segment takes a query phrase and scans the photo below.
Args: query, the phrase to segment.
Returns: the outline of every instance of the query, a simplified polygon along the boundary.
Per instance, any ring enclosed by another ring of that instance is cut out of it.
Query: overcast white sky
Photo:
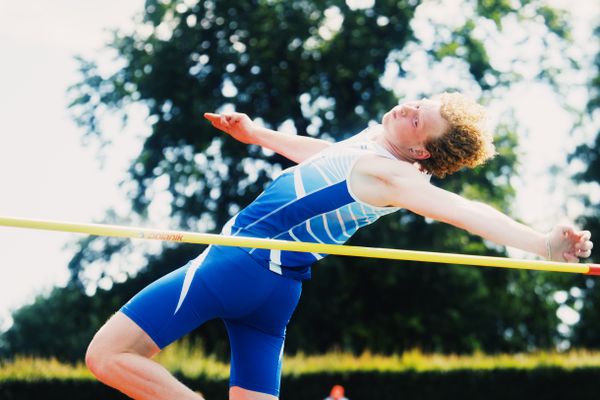
[[[16,1],[0,0],[0,165],[0,215],[88,222],[101,219],[106,209],[123,203],[123,196],[117,186],[137,149],[133,140],[121,142],[101,169],[96,159],[96,148],[82,146],[81,132],[71,120],[66,109],[66,88],[79,80],[73,55],[93,56],[109,38],[104,28],[129,25],[133,14],[141,9],[143,0],[106,0],[102,1],[56,0],[51,2],[42,0]],[[530,86],[524,85],[515,89],[506,100],[522,106],[517,117],[525,122],[524,131],[530,132],[522,147],[525,162],[522,181],[516,182],[520,189],[518,214],[541,230],[549,228],[552,215],[559,213],[564,199],[557,192],[550,200],[548,182],[543,179],[552,160],[563,158],[571,119],[561,108],[551,92],[542,85]],[[63,283],[68,276],[66,266],[73,252],[64,247],[78,238],[71,234],[0,228],[0,319],[8,320],[8,313],[54,285]],[[577,14],[587,21],[598,14],[598,5],[592,0],[577,2]]]

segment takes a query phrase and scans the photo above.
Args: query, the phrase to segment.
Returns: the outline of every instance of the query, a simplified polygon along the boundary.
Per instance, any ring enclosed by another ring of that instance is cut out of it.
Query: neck
[[[399,160],[408,162],[412,164],[419,161],[418,160],[410,156],[408,149],[405,149],[391,142],[384,134],[383,130],[383,126],[380,126],[375,135],[373,135],[372,140],[383,147],[389,152],[397,159]]]

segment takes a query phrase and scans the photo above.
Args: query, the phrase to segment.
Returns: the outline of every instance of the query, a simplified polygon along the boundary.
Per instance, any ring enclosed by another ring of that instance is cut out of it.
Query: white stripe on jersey
[[[294,182],[297,199],[305,196],[306,192],[303,184],[301,175],[301,171],[299,167],[294,168]]]

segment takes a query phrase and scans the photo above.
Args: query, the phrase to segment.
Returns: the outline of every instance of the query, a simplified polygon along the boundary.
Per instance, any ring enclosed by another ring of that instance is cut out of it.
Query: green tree
[[[423,46],[410,27],[419,1],[380,0],[367,9],[352,9],[343,0],[304,0],[291,2],[272,0],[239,1],[235,0],[201,1],[191,7],[174,0],[147,0],[139,28],[134,34],[116,34],[111,44],[123,66],[110,75],[102,75],[94,60],[81,60],[82,80],[72,88],[72,109],[88,137],[108,140],[99,123],[105,113],[125,110],[133,103],[146,105],[152,130],[128,172],[132,211],[143,218],[153,200],[152,185],[158,179],[168,182],[173,225],[184,229],[217,231],[229,217],[259,194],[274,172],[291,165],[289,161],[222,137],[199,117],[204,111],[219,110],[227,104],[275,128],[290,120],[301,136],[307,134],[340,140],[359,131],[397,103],[399,94],[382,84],[381,78],[390,62],[397,63],[398,80],[406,76],[402,58],[408,45]],[[305,284],[303,298],[288,331],[287,351],[319,352],[335,347],[353,350],[399,351],[416,346],[434,351],[515,350],[551,346],[556,338],[555,306],[550,297],[555,287],[545,274],[469,268],[330,257],[314,268],[314,280]],[[493,95],[493,89],[511,83],[517,76],[492,67],[484,40],[474,27],[489,20],[501,31],[503,18],[512,16],[533,21],[540,14],[548,30],[565,37],[568,30],[559,15],[540,1],[466,1],[476,13],[457,29],[434,25],[436,36],[427,52],[431,65],[455,59],[468,64],[469,83],[482,89],[485,98]],[[401,211],[358,233],[351,243],[376,246],[500,255],[504,252],[464,232]],[[497,127],[499,156],[485,167],[455,175],[438,184],[450,190],[490,203],[507,212],[514,194],[509,182],[516,162],[516,136],[513,121]],[[198,249],[182,246],[153,257],[135,277],[93,296],[95,321],[89,321],[88,334],[132,294],[154,278],[185,263]],[[131,243],[92,237],[79,243],[79,250],[69,265],[72,276],[68,294],[77,286],[82,299],[86,299],[85,288],[96,283],[86,280],[86,267],[131,248]],[[225,332],[219,324],[212,324],[195,334],[210,351],[221,352],[228,348]],[[22,348],[13,343],[17,331],[24,340],[43,344],[43,336],[24,336],[24,323],[17,319],[4,344],[12,352]],[[21,313],[54,301],[68,304],[58,290]],[[67,350],[47,352],[63,356],[79,352],[81,344]],[[67,336],[72,331],[56,327],[52,335]],[[540,78],[552,78],[552,71],[541,70]],[[533,10],[536,17],[526,17]]]
[[[580,312],[580,321],[574,328],[572,343],[576,346],[582,346],[590,348],[600,348],[600,285],[595,277],[577,279],[572,286],[580,289],[571,292],[567,303],[572,306]],[[585,167],[580,173],[576,174],[574,178],[577,182],[591,186],[597,191],[600,183],[600,131],[592,143],[579,145],[571,156],[571,159],[576,159],[584,163]],[[583,201],[586,212],[579,222],[583,226],[592,232],[592,238],[600,238],[600,203],[585,195]],[[594,66],[595,74],[589,85],[590,93],[590,99],[587,106],[587,113],[592,119],[600,109],[600,52],[596,55]],[[590,261],[600,263],[597,250],[595,250]],[[596,39],[600,36],[600,26],[595,29]]]

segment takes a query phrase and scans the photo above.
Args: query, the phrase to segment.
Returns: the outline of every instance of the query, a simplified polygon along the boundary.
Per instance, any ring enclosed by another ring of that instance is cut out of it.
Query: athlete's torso
[[[353,167],[362,156],[375,154],[384,157],[394,159],[392,154],[363,135],[358,138],[336,143],[301,163],[282,172],[265,190],[262,194],[230,220],[223,229],[222,234],[229,235],[332,244],[341,244],[347,241],[359,228],[372,223],[382,216],[397,211],[397,207],[375,207],[359,200],[353,192],[349,183]],[[310,278],[310,266],[316,261],[323,258],[322,254],[260,249],[245,249],[250,255],[272,271],[294,279],[303,280]]]

